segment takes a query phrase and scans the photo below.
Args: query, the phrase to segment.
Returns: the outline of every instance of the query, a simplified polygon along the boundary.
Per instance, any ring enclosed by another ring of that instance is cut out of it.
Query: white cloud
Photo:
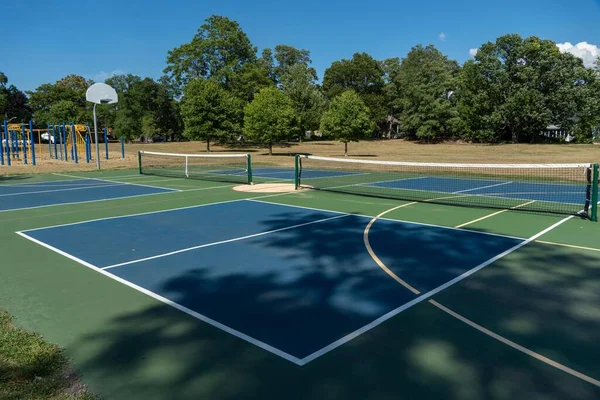
[[[112,77],[116,75],[120,75],[125,74],[125,72],[117,69],[110,72],[101,71],[101,72],[96,74],[92,79],[96,82],[103,82],[107,79]]]
[[[447,35],[443,32],[442,31],[439,35],[439,40],[443,42],[446,40]]]
[[[557,46],[562,53],[566,52],[583,59],[584,65],[589,68],[593,67],[596,60],[600,55],[600,49],[598,46],[585,42],[581,42],[573,46],[569,41],[564,43],[558,43]]]
[[[478,51],[478,48],[471,48],[469,51],[469,53],[471,57],[475,57]]]

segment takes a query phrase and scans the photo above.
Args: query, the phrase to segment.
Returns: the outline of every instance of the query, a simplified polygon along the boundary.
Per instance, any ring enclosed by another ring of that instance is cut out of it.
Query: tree
[[[373,123],[381,126],[385,122],[387,115],[386,101],[383,89],[384,87],[384,72],[380,64],[367,53],[355,53],[350,60],[342,59],[344,60],[334,62],[325,72],[323,80],[323,90],[331,100],[338,95],[350,89],[357,93],[370,110],[370,117]]]
[[[331,135],[337,140],[344,143],[344,156],[347,156],[348,142],[352,141],[357,142],[361,139],[365,138],[373,129],[373,122],[370,120],[368,108],[357,94],[353,90],[348,90],[333,99],[330,105],[329,110],[324,113],[321,122],[321,131],[326,135]]]
[[[211,78],[229,88],[230,76],[241,69],[246,63],[256,61],[256,49],[242,30],[238,23],[222,16],[214,15],[206,19],[190,42],[170,50],[167,57],[167,66],[164,71],[172,82],[174,87],[179,93],[187,83],[197,78]]]
[[[398,94],[399,118],[401,122],[403,131],[409,134],[428,141],[452,136],[455,132],[453,128],[458,125],[458,113],[455,102],[450,98],[456,90],[459,67],[457,62],[449,59],[431,45],[424,47],[419,45],[412,48],[407,57],[403,59],[398,69],[394,73],[393,79],[395,86],[402,89]]]
[[[54,119],[58,116],[63,116],[62,111],[58,114],[51,112],[52,108],[59,102],[70,102],[73,104],[68,106],[71,110],[69,113],[76,120],[66,121],[62,122],[71,122],[82,123],[92,120],[92,105],[86,101],[85,96],[88,87],[94,82],[77,75],[69,75],[57,81],[55,84],[44,84],[40,86],[34,91],[28,92],[29,96],[29,103],[33,112],[33,117],[38,125],[42,125],[61,121]],[[63,111],[67,105],[63,103],[60,107]]]
[[[141,136],[149,137],[148,133],[152,129],[153,135],[160,135],[168,139],[174,140],[182,131],[182,125],[177,104],[170,95],[169,88],[165,85],[148,78],[142,79],[138,76],[130,75],[123,75],[110,78],[107,83],[117,88],[120,97],[115,111],[107,120],[113,121],[117,135],[125,137],[129,140]]]
[[[196,79],[188,84],[184,91],[184,95],[181,105],[181,111],[185,127],[184,136],[192,140],[207,140],[207,151],[210,151],[210,140],[217,140],[226,141],[240,133],[241,107],[241,102],[212,79]]]
[[[283,139],[296,130],[295,124],[296,120],[292,101],[283,93],[276,88],[272,87],[262,89],[255,97],[254,100],[245,107],[244,112],[244,131],[251,140],[268,145],[269,149],[269,155],[272,155],[272,144],[277,141]]]
[[[314,76],[310,68],[303,64],[296,64],[289,67],[281,79],[281,89],[291,100],[293,104],[297,119],[298,126],[300,131],[300,138],[307,130],[314,130],[318,128],[320,120],[326,106],[326,99],[317,86],[314,81]]]
[[[597,79],[583,64],[581,60],[567,53],[561,53],[554,42],[533,37],[524,39],[517,35],[504,35],[493,42],[489,42],[481,46],[474,60],[470,60],[464,65],[459,88],[459,106],[469,137],[475,140],[495,141],[508,140],[515,142],[536,140],[543,129],[550,124],[558,125],[565,129],[585,130],[590,138],[594,118],[589,115],[593,107],[593,88]]]
[[[252,63],[247,63],[238,71],[237,71],[230,76],[230,85],[231,93],[241,100],[245,103],[252,101],[254,95],[263,88],[275,85],[270,76],[269,70],[265,67],[263,63],[255,62]]]

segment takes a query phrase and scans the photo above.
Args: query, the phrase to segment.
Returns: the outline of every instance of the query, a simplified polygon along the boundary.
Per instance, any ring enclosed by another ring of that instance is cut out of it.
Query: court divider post
[[[297,154],[295,154],[294,160],[295,164],[294,171],[295,171],[294,176],[294,180],[295,190],[297,190],[299,186],[299,155]]]
[[[27,137],[26,132],[25,125],[23,122],[21,125],[21,140],[23,148],[22,150],[23,152],[23,164],[26,165],[28,164],[27,153]],[[17,146],[19,146],[19,139],[17,136]]]
[[[598,199],[599,175],[599,164],[594,164],[592,174],[592,194],[591,198],[592,206],[590,219],[593,221],[598,221],[598,212],[597,214],[598,206]]]
[[[142,174],[142,151],[138,151],[138,162],[139,174]]]
[[[31,161],[33,166],[37,165],[36,164],[35,142],[34,136],[33,123],[30,119],[29,124],[30,137],[31,153]],[[40,141],[39,139],[40,145],[40,151],[42,151],[41,144],[41,130],[39,134],[40,136]]]
[[[3,139],[4,141],[4,137],[8,129],[7,128],[7,121],[3,121],[3,127],[4,131],[2,132],[0,132],[0,165],[4,165],[4,144]],[[8,144],[8,140],[6,143]]]
[[[247,162],[248,180],[248,184],[252,185],[253,184],[252,165],[252,161],[251,154],[247,154]]]
[[[109,158],[109,151],[108,142],[107,129],[106,126],[103,130],[103,134],[105,146],[105,157],[107,161]]]

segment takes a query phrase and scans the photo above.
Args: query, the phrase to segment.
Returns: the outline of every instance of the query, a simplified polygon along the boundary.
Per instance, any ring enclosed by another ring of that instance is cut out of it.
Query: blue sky
[[[207,17],[214,14],[223,15],[238,21],[260,53],[263,48],[286,44],[310,50],[313,63],[321,78],[325,69],[335,60],[351,57],[354,52],[369,52],[374,58],[403,57],[416,44],[434,44],[446,55],[461,62],[469,58],[469,50],[506,33],[518,33],[524,36],[536,35],[560,43],[587,43],[571,50],[589,57],[600,45],[600,0],[508,0],[492,2],[467,0],[463,1],[404,1],[308,0],[285,3],[271,0],[237,1],[224,0],[208,1],[107,0],[103,1],[73,0],[50,1],[28,0],[0,0],[2,23],[0,30],[0,69],[20,90],[32,90],[44,83],[52,83],[68,74],[76,74],[99,81],[113,73],[129,73],[156,78],[160,77],[165,66],[167,51],[189,41]]]

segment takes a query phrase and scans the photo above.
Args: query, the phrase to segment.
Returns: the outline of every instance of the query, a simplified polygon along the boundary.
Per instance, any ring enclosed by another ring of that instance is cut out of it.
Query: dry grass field
[[[493,145],[458,143],[423,144],[404,140],[379,140],[375,141],[364,141],[349,144],[349,158],[382,160],[430,162],[489,163],[584,163],[600,162],[600,146],[587,144],[511,144]],[[223,152],[250,152],[255,163],[263,165],[286,166],[293,166],[293,155],[297,153],[305,153],[324,156],[343,157],[343,144],[335,141],[311,141],[300,143],[285,143],[273,146],[273,155],[269,156],[267,148],[253,145],[227,146],[212,145],[211,149],[214,153]],[[101,147],[101,168],[105,170],[137,168],[137,150],[183,153],[206,153],[206,142],[170,142],[168,143],[137,143],[125,144],[126,157],[122,160],[119,143],[110,144],[109,161],[103,158],[105,148]],[[38,166],[23,165],[21,161],[15,161],[11,167],[0,167],[0,175],[47,173],[94,170],[96,167],[95,162],[86,163],[80,159],[79,164],[49,159],[46,145],[41,145],[41,152],[37,145]]]

